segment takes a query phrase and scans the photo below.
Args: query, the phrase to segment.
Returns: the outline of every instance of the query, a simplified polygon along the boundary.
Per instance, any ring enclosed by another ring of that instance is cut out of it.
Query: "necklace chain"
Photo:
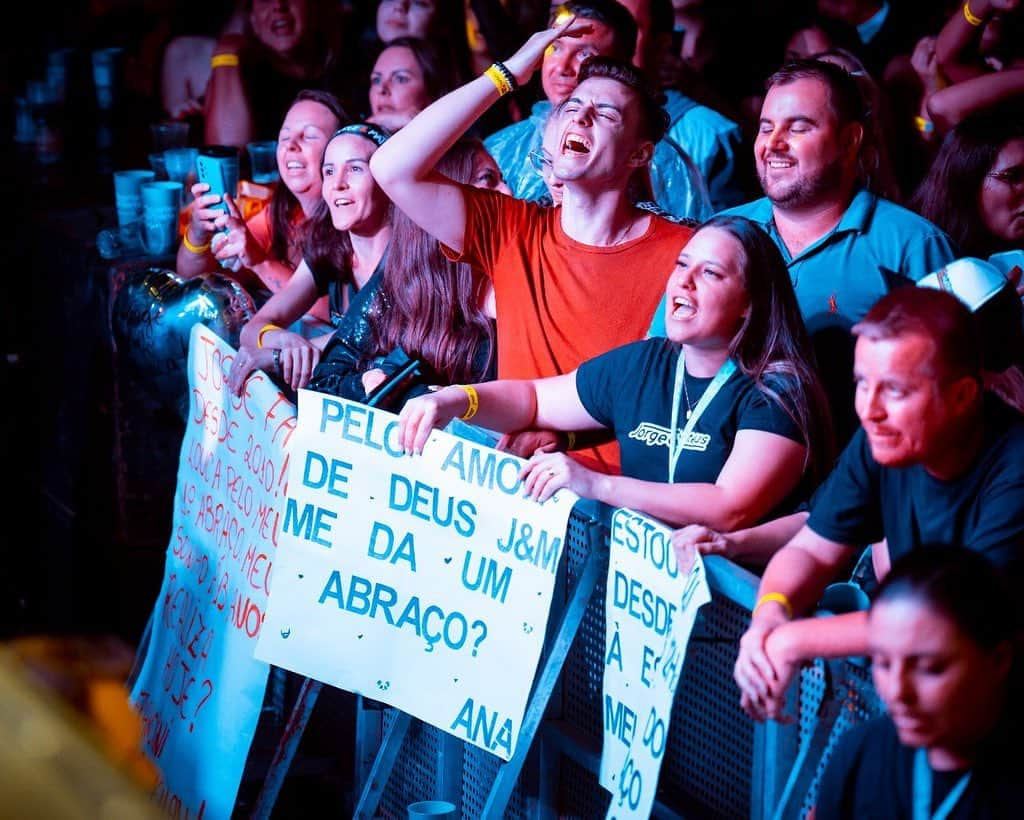
[[[624,229],[611,241],[610,246],[615,246],[625,241],[635,226],[636,221],[635,216]]]
[[[688,394],[687,383],[687,375],[684,368],[683,377],[683,384],[684,396],[687,407],[685,418],[689,420],[692,414],[693,410]]]

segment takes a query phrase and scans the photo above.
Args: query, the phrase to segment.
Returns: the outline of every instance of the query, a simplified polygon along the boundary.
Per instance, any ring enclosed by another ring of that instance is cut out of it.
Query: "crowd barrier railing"
[[[354,818],[404,817],[410,803],[431,798],[452,802],[459,817],[507,818],[602,817],[611,797],[597,781],[603,730],[601,706],[605,624],[604,585],[608,559],[609,507],[581,499],[570,519],[546,642],[515,755],[508,763],[392,708],[361,713],[378,718],[357,722],[356,748],[381,743],[372,765],[363,771]],[[771,820],[805,817],[815,798],[818,780],[836,741],[849,725],[881,713],[864,659],[819,660],[804,670],[790,694],[791,723],[754,723],[739,708],[739,693],[731,675],[741,636],[748,626],[759,578],[727,559],[710,555],[704,559],[713,600],[701,610],[691,639],[675,703],[652,816]],[[262,800],[257,816],[268,816],[273,801]],[[267,778],[279,787],[284,771]]]

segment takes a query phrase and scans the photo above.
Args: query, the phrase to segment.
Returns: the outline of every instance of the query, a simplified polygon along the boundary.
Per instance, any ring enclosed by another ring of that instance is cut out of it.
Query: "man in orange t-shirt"
[[[509,60],[430,105],[374,153],[370,167],[379,185],[410,218],[443,243],[450,258],[466,261],[492,278],[496,294],[498,378],[539,378],[569,373],[583,361],[617,346],[642,338],[680,251],[693,230],[633,206],[627,191],[632,176],[646,167],[667,124],[663,110],[637,70],[626,62],[595,56],[582,63],[577,89],[552,113],[556,147],[552,154],[552,174],[563,183],[562,206],[553,209],[452,183],[432,170],[435,162],[502,93],[529,80],[548,46],[560,37],[572,37],[589,31],[590,21],[573,19],[532,36]],[[578,452],[609,472],[618,472],[618,446],[614,442]]]

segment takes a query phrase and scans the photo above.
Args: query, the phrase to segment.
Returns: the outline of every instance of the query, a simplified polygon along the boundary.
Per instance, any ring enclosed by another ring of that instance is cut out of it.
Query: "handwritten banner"
[[[612,514],[606,602],[606,650],[603,689],[604,736],[599,783],[613,794],[607,818],[650,817],[668,735],[672,706],[688,644],[699,608],[711,600],[702,559],[698,554],[688,577],[680,573],[670,541],[671,530],[653,519],[628,509],[618,509]]]
[[[206,327],[198,323],[192,330],[188,361],[190,392],[189,412],[180,456],[172,529],[161,590],[151,618],[149,641],[131,697],[145,724],[145,749],[160,769],[162,778],[154,799],[174,817],[230,818],[263,700],[269,667],[252,656],[261,629],[283,513],[288,465],[286,447],[296,424],[295,408],[260,371],[248,380],[243,397],[231,396],[225,381],[236,351]]]
[[[514,750],[542,645],[568,518],[576,497],[564,490],[542,505],[524,497],[518,475],[524,462],[509,454],[436,430],[420,456],[405,456],[396,442],[397,415],[303,389],[299,394],[298,426],[293,441],[289,489],[272,594],[256,657],[334,686],[382,701],[508,760]]]

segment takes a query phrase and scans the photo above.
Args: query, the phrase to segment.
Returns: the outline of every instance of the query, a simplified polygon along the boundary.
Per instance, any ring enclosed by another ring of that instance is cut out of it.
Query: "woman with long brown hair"
[[[240,395],[246,378],[256,368],[279,373],[283,382],[293,390],[305,387],[330,336],[324,334],[310,340],[288,328],[321,297],[328,296],[331,323],[336,327],[358,293],[382,269],[390,242],[393,208],[391,202],[375,183],[368,166],[370,156],[391,134],[373,122],[345,124],[330,137],[323,154],[321,200],[311,218],[304,238],[302,260],[288,283],[264,304],[241,330],[239,349],[229,377],[229,386]]]
[[[399,402],[426,390],[426,385],[488,380],[494,376],[494,338],[492,294],[488,281],[474,272],[467,264],[450,261],[443,253],[438,242],[396,208],[392,224],[392,243],[382,276],[364,286],[329,343],[308,387],[361,402],[390,375],[392,367],[410,357],[421,362],[419,383],[399,396]],[[509,193],[496,166],[478,139],[466,138],[455,144],[441,159],[436,170],[456,181]]]

